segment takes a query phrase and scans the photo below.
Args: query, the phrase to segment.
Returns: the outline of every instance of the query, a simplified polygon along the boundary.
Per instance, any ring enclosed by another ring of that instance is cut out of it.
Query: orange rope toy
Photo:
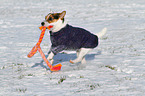
[[[46,29],[47,29],[51,30],[49,29],[53,27],[54,26],[47,26],[49,27],[42,26],[38,28],[43,31],[41,33],[39,39],[37,43],[32,49],[27,56],[30,58],[37,52],[37,49],[41,55],[43,59],[49,67],[51,71],[59,71],[60,70],[62,65],[60,64],[58,64],[54,66],[52,66],[48,60],[46,58],[42,50],[41,49],[40,45],[44,36]]]
[[[42,31],[40,35],[39,39],[37,43],[32,49],[27,56],[30,58],[37,52],[38,48],[39,47],[41,43],[45,33],[46,27],[44,27],[43,26]]]

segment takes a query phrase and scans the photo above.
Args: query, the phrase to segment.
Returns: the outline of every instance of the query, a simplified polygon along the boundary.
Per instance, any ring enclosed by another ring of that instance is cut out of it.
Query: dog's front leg
[[[51,54],[49,54],[47,59],[50,60],[50,61],[52,65],[54,60],[53,59],[54,55],[55,55],[60,52],[64,50],[65,49],[67,48],[63,45],[60,45],[58,46],[53,47],[55,46],[51,46],[50,53]]]
[[[53,61],[54,53],[52,52],[51,51],[47,58],[47,60],[49,60],[52,65],[54,61],[54,59]]]

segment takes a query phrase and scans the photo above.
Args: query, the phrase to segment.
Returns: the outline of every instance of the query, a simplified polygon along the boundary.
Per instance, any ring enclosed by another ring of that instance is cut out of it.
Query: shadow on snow
[[[62,53],[58,53],[55,57],[54,55],[54,64],[53,65],[60,63],[62,64],[62,66],[61,70],[69,71],[72,70],[79,70],[85,68],[86,64],[76,63],[78,64],[72,64],[68,61],[71,60],[77,59],[76,58],[76,54],[75,53],[71,54]],[[38,63],[34,63],[36,64],[31,67],[33,68],[38,66],[42,66],[41,67],[49,70],[49,68],[46,63],[42,60]],[[87,54],[85,57],[87,61],[92,60],[94,60],[96,55],[100,55],[101,53],[101,51],[100,51],[95,54]],[[45,55],[47,59],[48,56],[49,55]]]

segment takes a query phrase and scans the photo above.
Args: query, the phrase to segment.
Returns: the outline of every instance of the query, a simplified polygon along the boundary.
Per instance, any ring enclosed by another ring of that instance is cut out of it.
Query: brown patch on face
[[[60,13],[49,13],[45,18],[45,20],[49,23],[53,23],[58,21],[60,16]]]
[[[64,11],[60,13],[49,13],[45,18],[45,19],[48,23],[52,23],[56,22],[60,19],[64,21],[64,17],[66,13],[66,11]]]

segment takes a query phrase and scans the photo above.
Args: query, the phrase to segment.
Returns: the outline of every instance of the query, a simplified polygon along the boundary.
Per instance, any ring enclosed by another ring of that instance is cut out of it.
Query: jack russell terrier
[[[50,13],[45,17],[45,21],[41,23],[41,25],[46,27],[53,26],[50,30],[50,39],[52,44],[50,50],[50,52],[47,58],[49,61],[50,59],[51,64],[53,63],[53,59],[54,55],[55,55],[60,52],[64,50],[75,50],[77,55],[77,58],[74,60],[70,60],[70,63],[76,63],[80,62],[83,63],[81,64],[86,63],[85,56],[86,54],[94,48],[98,46],[99,42],[98,42],[99,40],[98,39],[102,37],[106,33],[107,29],[108,28],[105,28],[99,33],[95,35],[86,30],[82,28],[76,27],[74,27],[70,25],[65,22],[64,17],[66,15],[66,11],[64,11],[60,13]]]

